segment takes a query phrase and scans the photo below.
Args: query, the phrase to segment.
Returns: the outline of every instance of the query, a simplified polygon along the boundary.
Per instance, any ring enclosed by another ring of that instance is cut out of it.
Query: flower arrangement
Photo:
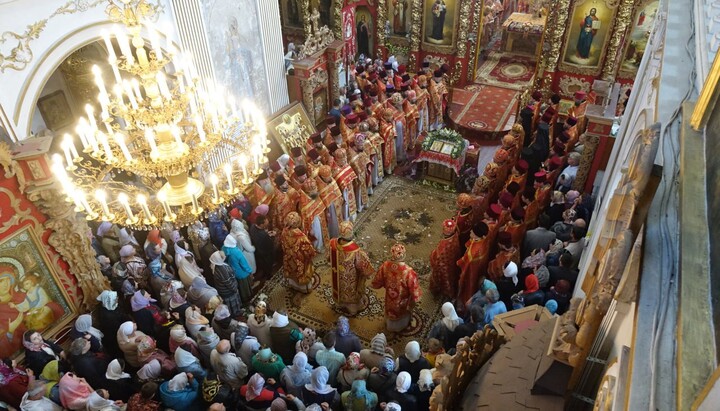
[[[433,147],[437,147],[436,142],[441,143],[446,143],[443,145],[452,145],[452,150],[448,153],[444,148],[441,152],[450,155],[451,158],[456,159],[465,151],[467,143],[465,139],[456,131],[446,128],[444,128],[439,130],[431,131],[422,143],[422,149],[426,151],[439,151],[441,150],[434,150]]]

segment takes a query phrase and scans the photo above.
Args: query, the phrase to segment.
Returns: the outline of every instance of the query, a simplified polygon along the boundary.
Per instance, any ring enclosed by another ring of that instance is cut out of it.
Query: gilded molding
[[[481,39],[479,35],[480,24],[483,14],[482,5],[476,4],[473,13],[472,24],[470,29],[470,33],[476,33],[476,40],[474,44],[475,48],[471,53],[468,60],[467,81],[472,83],[475,79],[475,73],[476,69],[475,65],[477,60],[478,49]]]
[[[460,6],[460,23],[457,29],[456,41],[457,47],[456,57],[460,58],[464,58],[467,51],[467,41],[470,22],[470,15],[472,0],[463,0]]]
[[[584,187],[591,170],[597,148],[599,146],[600,138],[598,135],[590,134],[583,134],[580,138],[584,141],[582,154],[575,179],[573,183],[573,189],[584,193]]]
[[[383,55],[383,48],[386,42],[385,23],[387,19],[387,9],[386,0],[378,0],[377,6],[376,29],[376,35],[377,41],[375,42],[376,50],[376,57],[380,59]]]
[[[462,62],[458,60],[456,62],[454,67],[452,76],[451,77],[450,75],[449,82],[451,86],[455,86],[458,82],[460,80],[462,69]]]
[[[331,17],[334,22],[333,27],[333,33],[336,39],[343,39],[342,30],[343,30],[342,25],[343,27],[342,20],[342,14],[343,0],[333,0],[331,13],[332,17]]]
[[[312,35],[313,31],[312,22],[310,18],[310,0],[301,0],[300,8],[301,20],[303,23],[303,28],[304,34],[306,39]]]
[[[569,76],[562,76],[559,81],[558,85],[560,90],[563,95],[567,96],[571,96],[577,91],[581,90],[587,92],[589,92],[591,88],[591,84],[583,79],[575,77]]]
[[[562,44],[568,18],[569,18],[570,0],[558,0],[548,16],[542,49],[542,58],[540,62],[540,68],[542,68],[543,72],[538,71],[536,78],[543,78],[545,72],[555,72],[560,58]]]
[[[631,20],[634,4],[634,0],[623,0],[618,9],[614,18],[615,24],[613,28],[612,36],[606,48],[606,52],[603,69],[602,68],[601,78],[606,81],[614,81],[617,69],[620,62],[617,56],[621,48],[623,38],[624,38]]]
[[[418,52],[420,49],[421,38],[422,34],[423,18],[423,9],[424,5],[422,0],[414,0],[412,4],[411,11],[411,22],[410,45],[410,52]]]
[[[613,25],[608,35],[611,36],[611,40],[608,40],[604,45],[597,66],[589,67],[567,63],[563,61],[564,57],[564,53],[559,54],[559,69],[566,72],[581,75],[595,76],[599,75],[602,69],[603,65],[609,57],[609,49],[612,47],[611,42],[615,38],[618,27],[621,23],[618,17],[618,5],[621,0],[606,0],[605,4],[614,12],[611,21]],[[574,14],[576,7],[588,0],[578,0],[573,6],[570,15]],[[570,31],[565,32],[565,41],[561,43],[565,45],[565,52],[568,50],[566,45],[569,40]],[[618,42],[614,47],[614,53],[617,54],[617,49],[619,46],[619,42],[622,38],[623,33],[619,33]]]
[[[329,59],[328,62],[328,72],[331,79],[333,79],[332,83],[331,94],[329,100],[331,102],[338,98],[339,98],[340,94],[338,76],[338,67],[342,64],[341,55],[339,60]]]
[[[67,15],[85,11],[107,1],[108,0],[70,0],[58,8],[48,17],[28,25],[23,33],[18,33],[11,31],[5,31],[0,36],[0,73],[2,73],[7,69],[11,69],[17,71],[22,71],[32,62],[34,55],[31,47],[31,43],[38,38],[46,27],[48,22],[53,18],[60,15]],[[11,48],[7,52],[1,49],[6,45]]]
[[[318,124],[315,118],[314,101],[314,92],[317,87],[328,83],[328,71],[319,69],[316,69],[310,76],[309,78],[300,81],[300,85],[302,90],[303,102],[309,118],[313,125]]]

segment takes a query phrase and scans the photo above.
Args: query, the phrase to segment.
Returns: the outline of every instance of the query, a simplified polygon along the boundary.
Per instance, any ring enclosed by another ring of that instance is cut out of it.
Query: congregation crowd
[[[386,288],[385,312],[388,332],[395,333],[409,325],[411,311],[422,296],[416,274],[403,260],[406,252],[400,243],[392,247],[391,259],[377,270],[353,240],[353,221],[366,207],[374,189],[393,169],[411,159],[417,144],[428,132],[442,127],[447,103],[447,65],[431,71],[427,62],[415,77],[391,59],[387,62],[363,60],[355,66],[346,95],[335,103],[322,129],[266,167],[249,192],[230,207],[211,213],[208,220],[178,230],[168,226],[145,233],[101,222],[91,239],[99,264],[111,287],[100,295],[97,311],[77,317],[63,348],[30,328],[23,333],[24,367],[8,359],[0,363],[0,397],[7,409],[36,410],[287,410],[434,410],[442,401],[441,381],[451,373],[457,347],[501,312],[538,303],[559,314],[568,309],[593,200],[571,189],[578,164],[579,127],[586,96],[576,95],[576,110],[556,130],[558,97],[544,103],[537,93],[521,113],[523,122],[502,139],[502,146],[467,193],[459,193],[457,214],[443,223],[443,239],[429,258],[432,268],[430,290],[448,300],[429,334],[407,344],[403,353],[394,353],[384,334],[377,334],[365,349],[345,316],[339,317],[333,330],[304,329],[254,295],[262,281],[270,279],[281,265],[287,286],[305,294],[314,288],[313,258],[327,250],[333,267],[334,297],[338,310],[351,317],[360,311],[366,280],[372,278],[372,288]]]

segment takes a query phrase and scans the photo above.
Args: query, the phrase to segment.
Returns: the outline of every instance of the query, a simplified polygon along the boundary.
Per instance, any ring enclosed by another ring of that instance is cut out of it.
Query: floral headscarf
[[[247,390],[244,398],[248,401],[251,401],[260,395],[264,387],[265,381],[263,377],[259,373],[255,373],[249,380],[247,386]]]
[[[360,354],[356,352],[352,352],[348,357],[345,363],[342,368],[345,370],[360,370],[366,367],[362,363],[360,359]]]
[[[336,331],[338,336],[346,336],[350,334],[350,328],[349,319],[344,316],[340,316],[342,317],[339,317],[337,322]]]

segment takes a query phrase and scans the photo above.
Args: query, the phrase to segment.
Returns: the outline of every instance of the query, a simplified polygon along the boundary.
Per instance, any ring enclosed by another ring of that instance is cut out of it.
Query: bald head
[[[224,339],[217,344],[216,348],[217,352],[221,354],[225,354],[229,352],[231,346],[229,341]]]
[[[576,227],[582,228],[586,228],[586,221],[583,219],[579,218],[574,221],[573,225]]]
[[[208,411],[226,411],[226,407],[221,403],[213,403],[208,409]]]

